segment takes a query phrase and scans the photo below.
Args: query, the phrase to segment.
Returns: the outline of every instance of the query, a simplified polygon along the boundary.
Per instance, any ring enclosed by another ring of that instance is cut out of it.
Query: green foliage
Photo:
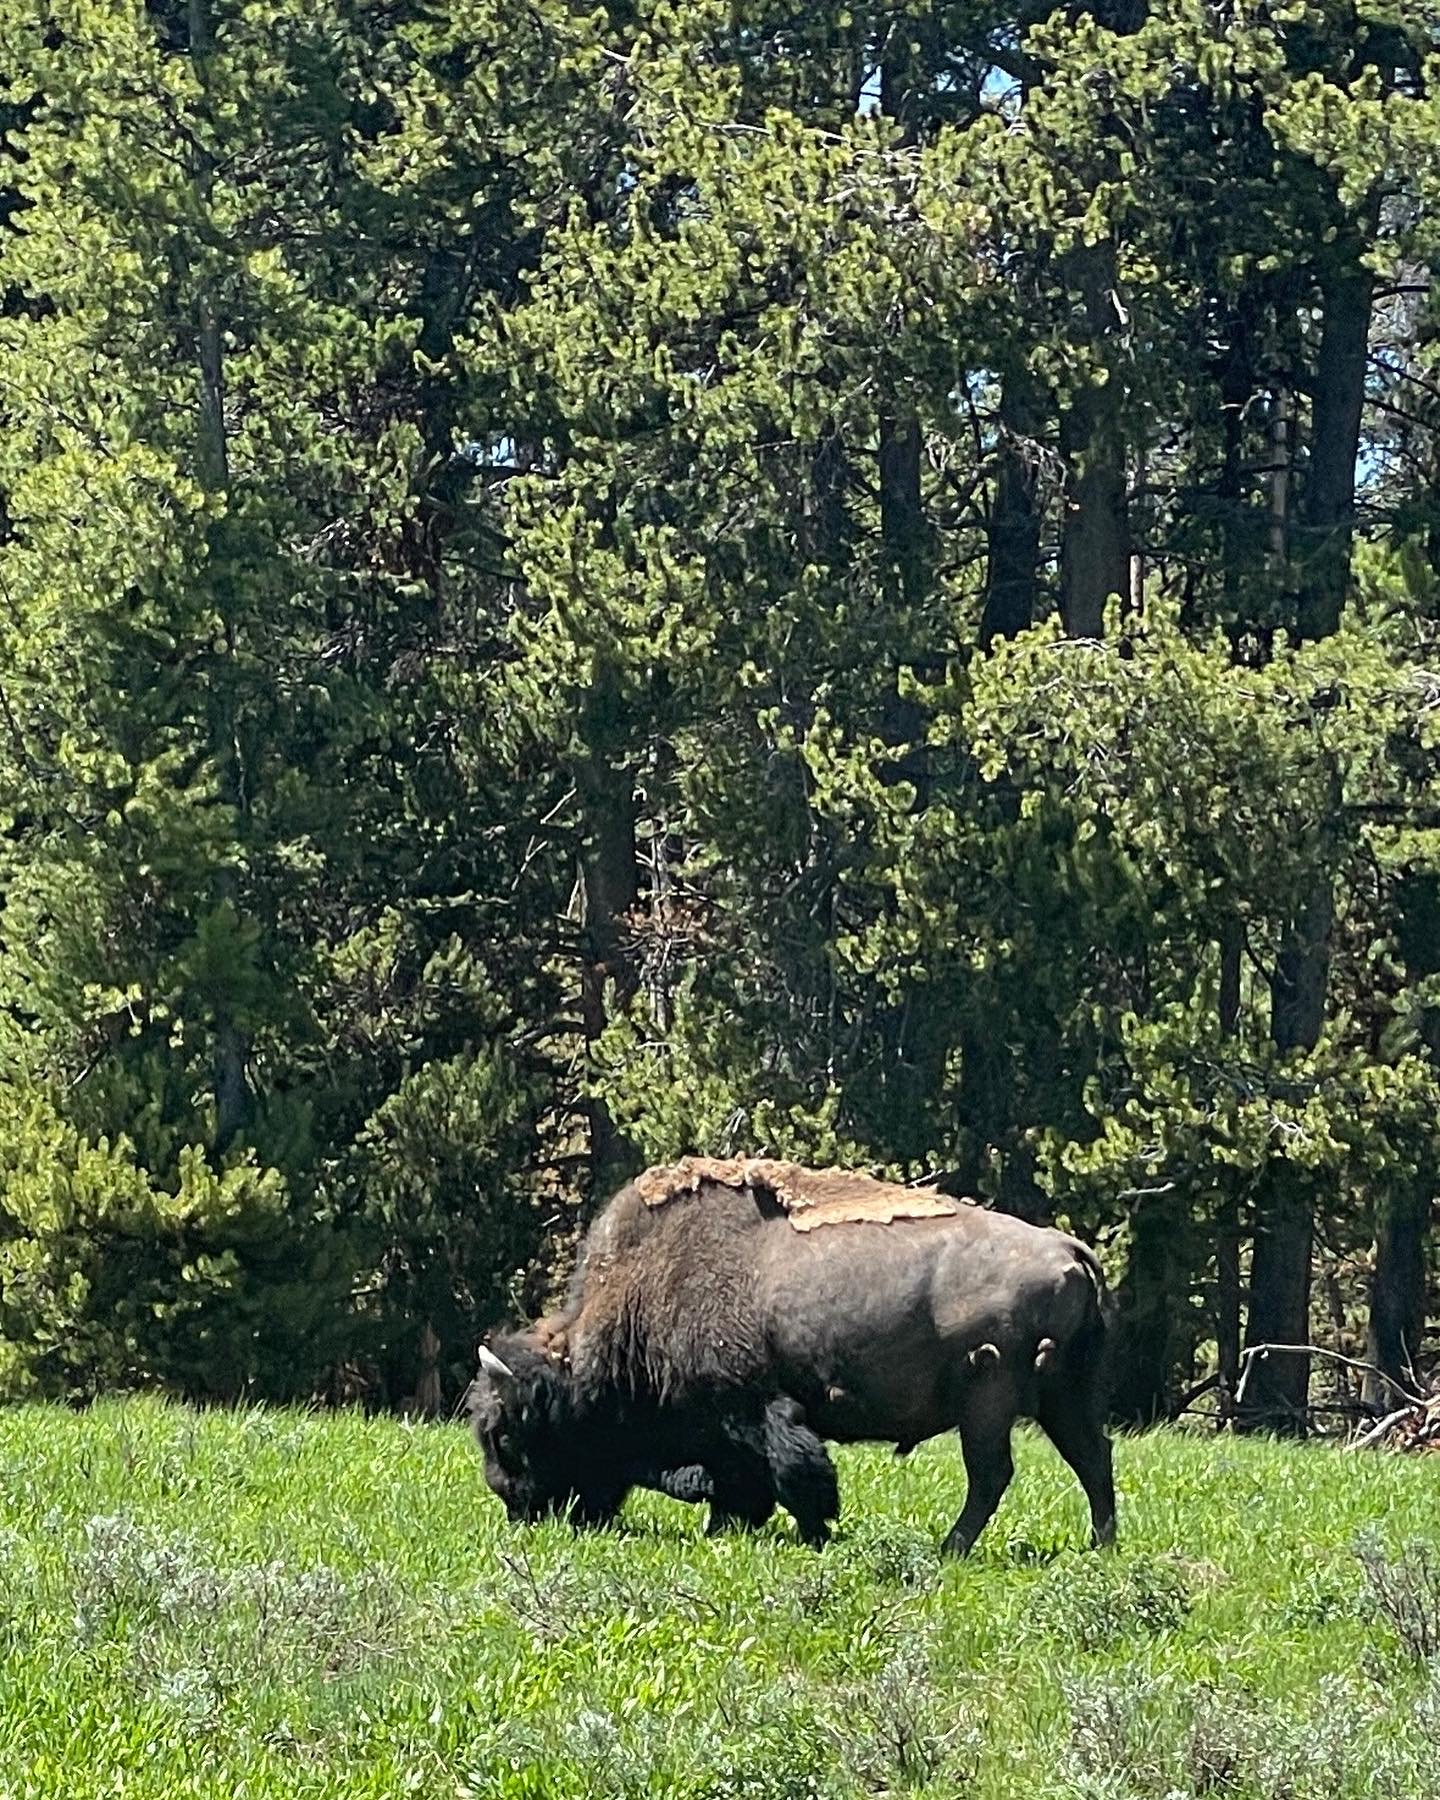
[[[280,1175],[243,1157],[216,1171],[196,1147],[181,1151],[173,1191],[156,1186],[126,1140],[90,1142],[56,1113],[44,1092],[7,1085],[0,1091],[0,1220],[0,1378],[11,1395],[36,1393],[78,1399],[142,1381],[226,1395],[281,1392],[320,1378],[346,1339],[346,1321],[324,1309],[348,1274],[344,1239],[321,1244],[297,1228]]]

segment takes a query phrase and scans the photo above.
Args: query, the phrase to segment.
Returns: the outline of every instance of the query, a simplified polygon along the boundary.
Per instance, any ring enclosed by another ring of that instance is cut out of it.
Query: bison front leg
[[[765,1524],[775,1510],[775,1489],[771,1471],[764,1455],[747,1443],[732,1439],[710,1465],[712,1488],[710,1518],[706,1533],[711,1536],[730,1529],[756,1529]]]
[[[819,1550],[829,1540],[831,1524],[839,1515],[840,1505],[837,1475],[825,1445],[807,1424],[803,1407],[785,1395],[769,1404],[765,1422],[766,1457],[780,1504],[793,1515],[800,1540]]]
[[[735,1456],[729,1452],[716,1459],[716,1469],[697,1463],[651,1473],[644,1482],[667,1497],[690,1504],[708,1502],[711,1510],[706,1533],[713,1536],[728,1529],[761,1527],[774,1511],[774,1499],[767,1471],[748,1458]]]

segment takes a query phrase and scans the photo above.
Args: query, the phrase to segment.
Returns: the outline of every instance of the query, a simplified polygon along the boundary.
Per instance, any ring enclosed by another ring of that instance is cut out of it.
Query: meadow
[[[759,1535],[705,1539],[702,1510],[636,1495],[617,1529],[577,1537],[561,1524],[512,1530],[487,1492],[464,1429],[338,1415],[190,1409],[130,1399],[79,1414],[25,1407],[0,1414],[0,1797],[429,1795],[446,1800],[602,1800],[609,1796],[751,1797],[1244,1795],[1273,1800],[1440,1795],[1440,1462],[1160,1432],[1118,1443],[1122,1546],[1111,1555],[1084,1552],[1081,1494],[1042,1439],[1021,1433],[1017,1480],[969,1564],[941,1565],[935,1548],[962,1495],[958,1452],[939,1442],[898,1463],[880,1449],[840,1452],[845,1511],[838,1540],[820,1557],[796,1545],[779,1519]]]

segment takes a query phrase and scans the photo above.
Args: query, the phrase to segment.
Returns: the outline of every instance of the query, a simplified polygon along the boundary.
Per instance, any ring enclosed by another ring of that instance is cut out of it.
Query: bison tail
[[[1084,1315],[1075,1331],[1067,1336],[1062,1352],[1057,1353],[1056,1346],[1043,1339],[1037,1350],[1036,1371],[1052,1377],[1062,1365],[1068,1378],[1072,1379],[1098,1423],[1103,1422],[1107,1412],[1114,1338],[1110,1328],[1114,1304],[1097,1257],[1087,1245],[1079,1244],[1077,1262],[1088,1282]]]
[[[1094,1251],[1085,1243],[1075,1240],[1079,1261],[1089,1279],[1102,1315],[1108,1313],[1110,1301],[1109,1291],[1102,1267]]]

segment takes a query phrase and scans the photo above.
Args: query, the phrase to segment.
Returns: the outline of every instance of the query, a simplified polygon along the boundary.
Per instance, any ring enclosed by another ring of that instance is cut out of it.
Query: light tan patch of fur
[[[767,1192],[788,1215],[795,1230],[809,1230],[822,1225],[953,1216],[962,1204],[928,1187],[908,1188],[880,1181],[867,1174],[836,1168],[814,1169],[777,1159],[687,1157],[674,1164],[650,1169],[635,1178],[634,1186],[645,1205],[656,1208],[698,1189],[707,1182],[737,1190],[750,1189]]]
[[[834,1199],[822,1201],[790,1215],[788,1222],[794,1230],[803,1231],[834,1224],[869,1222],[885,1224],[898,1219],[904,1220],[952,1216],[960,1212],[960,1203],[934,1190],[887,1187],[881,1195],[860,1195],[853,1199]]]

